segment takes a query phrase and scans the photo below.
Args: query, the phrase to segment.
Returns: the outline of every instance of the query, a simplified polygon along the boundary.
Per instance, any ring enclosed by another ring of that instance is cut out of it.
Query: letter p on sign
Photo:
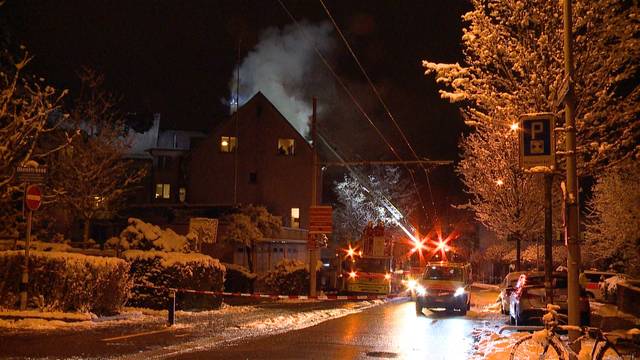
[[[555,167],[555,145],[554,130],[556,116],[551,113],[535,113],[533,114],[525,114],[520,117],[519,131],[520,157],[520,164],[523,169],[529,169],[538,168],[534,171],[539,172],[552,171]]]

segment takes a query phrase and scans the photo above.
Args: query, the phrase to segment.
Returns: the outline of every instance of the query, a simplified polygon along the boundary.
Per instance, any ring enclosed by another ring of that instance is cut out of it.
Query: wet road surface
[[[465,359],[474,347],[473,328],[496,328],[504,323],[504,317],[496,313],[480,312],[476,306],[465,316],[425,310],[423,315],[416,316],[414,302],[395,300],[385,304],[371,307],[343,317],[341,311],[367,304],[347,302],[273,303],[227,308],[217,312],[185,313],[178,316],[178,325],[170,328],[165,327],[163,318],[155,318],[151,322],[120,324],[115,326],[49,331],[8,331],[4,328],[0,336],[0,358],[98,358],[155,359],[173,358],[186,359],[375,359],[386,358],[409,359]],[[497,293],[476,290],[472,294],[472,304],[493,302]]]
[[[425,310],[421,316],[416,316],[414,303],[410,301],[390,303],[337,319],[331,320],[312,327],[283,334],[238,342],[215,350],[181,354],[177,357],[183,359],[377,359],[384,358],[407,359],[466,359],[473,351],[474,340],[473,333],[474,328],[496,328],[504,323],[504,318],[497,314],[480,314],[476,311],[471,311],[467,316]]]

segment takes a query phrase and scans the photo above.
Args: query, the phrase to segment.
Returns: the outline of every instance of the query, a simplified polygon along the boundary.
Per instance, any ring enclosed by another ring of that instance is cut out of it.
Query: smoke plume
[[[307,137],[309,129],[309,118],[311,114],[311,97],[326,88],[333,86],[323,70],[320,77],[314,72],[323,66],[315,52],[314,45],[325,55],[333,48],[333,40],[331,36],[332,27],[327,23],[313,24],[306,22],[301,22],[299,27],[294,24],[289,25],[281,29],[275,28],[268,28],[263,32],[257,45],[241,62],[239,73],[240,82],[238,103],[242,105],[260,90],[303,136]],[[232,111],[235,111],[236,83],[237,70],[235,68],[230,84]]]

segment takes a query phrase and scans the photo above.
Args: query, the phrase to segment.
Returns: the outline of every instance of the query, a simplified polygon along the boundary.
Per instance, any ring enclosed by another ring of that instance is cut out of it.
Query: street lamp
[[[502,186],[504,185],[504,181],[502,179],[498,179],[497,181],[496,179],[496,183],[498,186]]]

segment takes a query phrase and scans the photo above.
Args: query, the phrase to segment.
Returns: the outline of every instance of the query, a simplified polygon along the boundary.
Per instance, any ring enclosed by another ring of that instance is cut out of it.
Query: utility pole
[[[566,186],[565,207],[566,211],[565,232],[565,239],[568,249],[568,315],[569,325],[580,326],[579,285],[579,273],[581,260],[580,255],[578,209],[578,194],[576,160],[576,131],[574,115],[575,109],[575,95],[573,91],[573,65],[572,42],[572,7],[571,0],[563,0],[564,34],[564,45],[565,79],[568,85],[568,90],[565,100],[565,133],[566,155]],[[579,331],[569,331],[570,339],[577,339]]]
[[[317,169],[318,165],[317,142],[317,129],[316,125],[317,117],[316,119],[317,111],[317,98],[313,96],[312,101],[311,137],[312,141],[312,169],[311,174],[312,178],[311,195],[311,207],[317,205]],[[308,242],[309,254],[309,265],[310,283],[309,296],[316,296],[316,289],[317,285],[316,282],[317,260],[318,251],[317,244],[317,238],[312,239],[310,238]],[[317,235],[313,234],[309,234],[308,237],[316,237]]]
[[[552,239],[553,235],[552,222],[552,193],[553,173],[546,173],[544,176],[544,195],[545,199],[544,206],[544,255],[545,287],[546,303],[553,303],[552,273],[553,272],[552,265],[553,267],[552,254]]]

